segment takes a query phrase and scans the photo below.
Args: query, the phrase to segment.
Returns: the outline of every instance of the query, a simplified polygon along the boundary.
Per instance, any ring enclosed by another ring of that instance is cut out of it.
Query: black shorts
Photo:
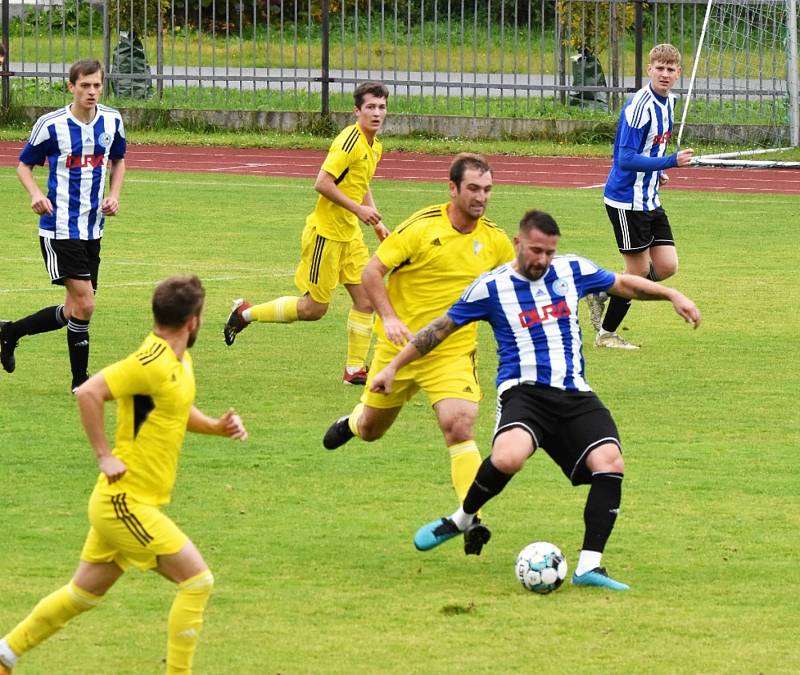
[[[97,290],[100,256],[101,240],[56,239],[40,237],[40,246],[45,266],[53,284],[64,285],[67,278],[91,281],[93,289]]]
[[[551,387],[522,384],[508,389],[498,399],[497,423],[493,437],[510,428],[519,427],[525,429],[532,436],[534,448],[541,447],[558,465],[573,485],[586,484],[591,481],[591,472],[586,468],[585,459],[594,448],[607,443],[613,443],[621,449],[617,428],[609,411],[593,392],[580,392],[566,391]]]
[[[606,205],[606,209],[613,228],[620,253],[636,253],[657,246],[675,246],[673,236],[667,215],[661,207],[651,211],[635,211]]]

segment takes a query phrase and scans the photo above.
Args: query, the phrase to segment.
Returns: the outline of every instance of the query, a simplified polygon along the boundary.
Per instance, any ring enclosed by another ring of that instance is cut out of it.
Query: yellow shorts
[[[370,392],[369,387],[373,376],[389,363],[397,352],[397,347],[390,347],[381,341],[377,344],[370,368],[367,382],[361,398],[362,403],[373,408],[384,409],[400,407],[408,401],[421,389],[425,392],[432,406],[444,399],[451,398],[477,402],[483,397],[477,377],[477,351],[455,355],[450,354],[438,355],[431,353],[405,366],[396,374],[391,393],[387,395]]]
[[[369,260],[369,253],[366,245],[361,238],[345,242],[328,239],[317,234],[316,225],[306,224],[302,236],[302,244],[301,259],[295,274],[295,284],[302,293],[308,293],[315,302],[326,304],[330,303],[333,291],[338,284],[360,284],[362,271]]]
[[[116,562],[124,571],[131,565],[143,570],[149,570],[157,566],[157,556],[174,554],[181,550],[189,540],[176,524],[157,507],[141,503],[126,494],[109,495],[101,493],[96,487],[91,496],[88,507],[90,527],[79,559],[92,563]]]

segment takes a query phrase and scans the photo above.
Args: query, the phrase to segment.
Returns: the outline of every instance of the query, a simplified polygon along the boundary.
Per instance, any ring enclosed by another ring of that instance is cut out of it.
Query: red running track
[[[129,169],[142,169],[164,171],[196,172],[315,178],[325,155],[325,151],[305,150],[250,149],[184,146],[152,146],[131,144],[125,161]],[[530,157],[501,155],[488,157],[494,167],[493,176],[496,183],[565,188],[599,188],[605,181],[611,160],[568,157]],[[678,189],[717,192],[800,194],[800,170],[692,167],[670,170],[670,186]],[[379,165],[376,177],[403,180],[437,181],[446,179],[451,157],[412,153],[387,152]],[[16,166],[23,142],[0,142],[0,166]]]

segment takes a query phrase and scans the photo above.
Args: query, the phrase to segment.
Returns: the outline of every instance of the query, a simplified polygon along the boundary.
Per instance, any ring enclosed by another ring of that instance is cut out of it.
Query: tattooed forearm
[[[411,340],[421,355],[429,353],[454,331],[456,327],[452,320],[446,314],[433,321],[424,328],[419,331]]]

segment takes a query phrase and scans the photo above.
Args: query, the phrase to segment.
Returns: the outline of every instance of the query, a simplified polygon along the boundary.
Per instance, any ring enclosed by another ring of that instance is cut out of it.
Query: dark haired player
[[[94,295],[97,289],[101,242],[106,217],[117,215],[125,171],[126,142],[122,119],[118,111],[100,104],[104,74],[100,61],[89,59],[76,62],[70,69],[68,86],[74,100],[65,107],[40,117],[34,126],[28,142],[20,154],[17,175],[30,195],[32,210],[39,215],[39,237],[42,256],[52,283],[65,286],[66,296],[63,304],[47,307],[16,321],[0,321],[0,361],[5,372],[12,373],[16,367],[15,348],[22,337],[66,328],[73,391],[88,378],[89,342],[89,323],[95,307]],[[48,193],[45,197],[33,176],[33,167],[49,163]],[[104,196],[107,172],[110,176],[109,194]]]
[[[577,316],[579,299],[590,292],[605,291],[612,295],[643,300],[670,300],[678,314],[697,328],[701,315],[693,302],[677,291],[633,275],[616,275],[594,265],[590,260],[573,255],[555,256],[560,232],[553,218],[540,210],[525,213],[514,241],[517,259],[478,278],[447,312],[424,327],[382,371],[371,376],[371,391],[391,394],[395,377],[403,374],[404,367],[438,347],[463,326],[483,319],[491,324],[498,346],[499,361],[497,379],[498,411],[491,455],[484,460],[462,504],[451,516],[432,521],[418,530],[413,541],[418,550],[429,550],[463,532],[468,546],[476,513],[486,502],[498,495],[539,446],[543,448],[573,485],[590,484],[584,515],[585,532],[581,554],[572,580],[575,585],[603,587],[627,591],[628,586],[609,577],[599,563],[619,512],[624,469],[620,440],[613,418],[585,380],[581,333]]]

